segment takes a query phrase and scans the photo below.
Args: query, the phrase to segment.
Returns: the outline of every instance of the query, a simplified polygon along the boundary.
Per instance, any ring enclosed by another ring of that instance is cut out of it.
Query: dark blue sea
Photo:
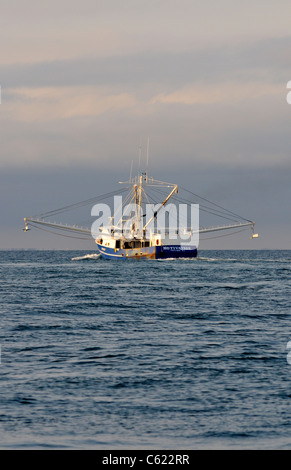
[[[291,251],[201,251],[197,260],[148,260],[104,261],[87,252],[69,251],[0,251],[1,284],[0,331],[1,358],[0,371],[0,449],[291,449],[291,342],[291,281]]]

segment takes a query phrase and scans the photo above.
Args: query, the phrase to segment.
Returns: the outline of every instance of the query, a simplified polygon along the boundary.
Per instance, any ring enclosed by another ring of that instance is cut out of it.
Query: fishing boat
[[[178,192],[178,185],[155,180],[152,178],[148,179],[147,173],[139,173],[135,180],[130,179],[126,184],[132,185],[129,195],[130,202],[125,207],[127,209],[122,211],[122,215],[115,225],[111,224],[109,228],[102,228],[100,236],[96,238],[96,243],[101,256],[108,259],[144,258],[155,259],[178,258],[193,258],[197,256],[197,246],[192,244],[182,242],[176,224],[174,228],[170,226],[164,227],[157,225],[156,230],[153,222],[158,219],[159,215],[173,195]],[[163,188],[167,187],[172,188],[170,192],[162,202],[154,205],[148,202],[149,212],[144,213],[143,208],[143,199],[145,198],[149,201],[148,195],[145,191],[145,187]],[[128,212],[133,210],[134,214],[127,223],[127,227],[123,225]],[[146,222],[143,224],[144,216],[147,216]]]
[[[24,218],[25,225],[24,232],[34,227],[40,228],[69,237],[89,239],[93,236],[99,255],[105,259],[123,260],[130,259],[160,259],[197,258],[199,238],[210,232],[234,233],[251,228],[252,233],[251,238],[257,238],[258,234],[254,232],[254,221],[248,220],[221,206],[184,188],[181,188],[189,197],[181,196],[179,185],[154,179],[148,175],[148,145],[147,147],[146,170],[141,170],[141,147],[139,151],[138,169],[136,177],[132,177],[132,165],[128,181],[118,183],[127,186],[123,189],[94,198],[34,216]],[[91,216],[98,215],[98,219],[92,224],[91,228],[65,224],[48,220],[52,216],[93,204]],[[199,211],[206,212],[226,219],[232,223],[207,227],[201,225],[199,219]],[[108,205],[104,208],[104,198],[114,198],[114,208],[113,213]],[[203,202],[199,204],[190,203],[189,196],[193,196]],[[162,198],[157,201],[157,195]],[[99,217],[101,211],[104,217]],[[154,196],[150,194],[153,190]]]

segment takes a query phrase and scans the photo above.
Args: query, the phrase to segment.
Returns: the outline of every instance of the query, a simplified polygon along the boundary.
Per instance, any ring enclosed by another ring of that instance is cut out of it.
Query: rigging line
[[[147,200],[148,200],[149,205],[152,206],[154,204],[161,204],[160,202],[153,198],[153,196],[148,194],[143,190]],[[146,217],[147,213],[143,214],[143,217]],[[154,211],[152,207],[151,208],[151,209],[154,214]],[[154,202],[151,202],[152,201]]]
[[[142,191],[145,196],[145,197],[149,204],[151,204],[151,203],[146,192],[145,191],[143,187],[142,190]]]
[[[224,214],[223,212],[215,210],[203,205],[204,204],[199,204],[199,210],[203,211],[204,212],[209,213],[218,217],[220,217],[227,220],[233,221],[237,221],[237,219],[231,218]],[[173,199],[178,202],[180,201],[185,202],[191,203],[192,202],[175,195],[173,195]],[[248,220],[243,218],[239,216],[236,216],[243,220]],[[155,190],[158,191],[160,190]],[[204,208],[206,207],[207,209]]]
[[[97,203],[97,201],[101,201],[111,196],[116,195],[117,191],[116,192],[112,192],[105,195],[101,198],[98,197],[89,199],[85,201],[81,202],[68,206],[58,209],[53,210],[42,214],[42,218],[45,218],[50,217],[53,215],[61,214],[61,213],[80,208],[93,203]],[[121,190],[119,191],[121,192],[127,189],[125,189],[125,188]]]
[[[129,199],[131,195],[134,192],[133,187],[128,193],[126,197],[125,196],[125,200],[121,202],[121,203],[118,207],[116,211],[118,213],[127,202]]]
[[[153,201],[161,207],[162,205],[162,203],[155,201],[153,197],[151,196],[150,196]],[[163,193],[158,190],[156,191],[160,193],[160,195],[161,193],[163,197],[168,196],[168,193]],[[170,216],[173,220],[174,216],[174,215],[169,212],[168,211],[169,218],[170,220]],[[155,213],[154,209],[152,206],[151,209],[153,213],[154,215]],[[165,208],[168,206],[166,205],[163,207]],[[175,195],[171,196],[174,197],[174,196]],[[152,205],[151,202],[150,205]],[[153,191],[155,191],[154,189]],[[175,206],[176,208],[176,205]]]
[[[108,197],[115,195],[117,193],[121,193],[128,190],[128,188],[122,188],[122,189],[114,191],[111,192],[104,195],[98,196],[76,203],[62,207],[63,208],[56,209],[46,212],[33,216],[31,217],[38,217],[45,218],[68,210],[72,210],[76,208],[82,207],[91,203],[98,200],[103,200]]]
[[[183,198],[180,196],[174,195],[173,198],[178,201],[180,202],[184,202],[192,204],[194,202],[187,199]],[[231,219],[225,215],[225,212],[227,211],[221,212],[223,211],[216,210],[216,212],[210,212],[216,215],[222,214],[220,215],[225,218],[229,218],[229,220],[238,220],[233,218]],[[215,209],[202,204],[199,204],[199,208],[203,208],[202,210],[206,211],[207,213],[207,209],[210,211],[215,211]],[[239,218],[241,218],[240,216]]]
[[[173,199],[179,202],[184,202],[192,204],[194,202],[189,200],[178,195],[174,194],[173,197]],[[230,212],[224,209],[223,208],[224,212],[216,210],[216,212],[209,212],[212,213],[215,215],[219,216],[220,213],[222,217],[227,218],[230,220],[238,220],[236,219],[232,219],[228,218],[225,214],[225,212]],[[207,212],[207,208],[209,211],[213,211],[216,209],[203,205],[204,204],[199,204],[199,208],[200,207],[204,208],[204,211]],[[240,216],[236,215],[237,217],[241,218]],[[242,219],[245,220],[247,219]],[[213,202],[212,204],[214,204]]]
[[[124,202],[119,206],[118,210],[124,207],[126,202],[128,201],[131,195],[133,196],[131,198],[128,205],[130,205],[132,202],[135,196],[135,192],[133,188],[132,188],[127,195]],[[121,217],[115,225],[117,228],[118,226],[118,224],[123,221],[123,215],[125,215],[125,213],[123,213],[122,212]]]
[[[129,199],[131,194],[133,190],[132,188],[128,193],[124,201],[122,201],[120,205],[118,207],[116,211],[115,210],[114,213],[114,217],[115,219],[115,214],[117,211],[117,215],[118,213],[123,207]],[[121,219],[119,219],[117,223],[118,224],[113,224],[117,226]],[[122,219],[122,214],[121,217]]]
[[[169,225],[171,221],[171,220],[175,222],[176,223],[175,228],[177,224],[177,220],[175,216],[169,210],[168,214],[169,220]],[[163,199],[165,196],[169,196],[167,192],[163,193],[162,191],[158,190],[156,191],[163,195]],[[162,203],[155,201],[152,196],[149,196],[149,197],[154,200],[155,204],[159,204],[160,207],[162,205]],[[148,196],[145,192],[143,189],[143,191],[150,205],[151,206],[152,206],[147,196]],[[151,209],[154,215],[156,211],[153,210],[153,207],[151,207]],[[175,198],[175,195],[172,195],[173,198]],[[186,225],[184,224],[185,227],[187,227],[187,222]],[[148,214],[144,214],[144,218],[146,215]],[[176,210],[177,208],[175,204]],[[165,208],[168,206],[164,206]]]
[[[152,191],[156,193],[158,193],[158,195],[162,195],[164,199],[167,195],[168,197],[168,193],[169,192],[165,191],[164,192],[159,189],[155,188],[151,188],[151,192]],[[160,203],[161,204],[159,201],[155,201],[153,197],[152,198],[156,203]],[[158,197],[160,198],[160,196],[155,196]]]
[[[224,210],[229,213],[244,220],[248,222],[252,222],[252,221],[241,216],[240,216],[237,214],[209,200],[190,191],[185,188],[181,187],[181,189],[186,190],[184,191],[188,192],[196,197],[197,197],[206,201],[207,202],[212,204],[219,208]]]
[[[200,211],[208,213],[227,220],[233,221],[237,221],[237,219],[231,218],[225,215],[223,212],[219,211],[214,211],[216,210],[203,205],[204,204],[199,204],[199,209]],[[181,199],[177,199],[178,202],[185,202],[192,203],[189,201]]]
[[[45,218],[46,217],[60,213],[74,209],[85,206],[86,205],[95,201],[97,199],[95,198],[91,198],[91,199],[77,203],[62,207],[57,209],[51,210],[47,212],[42,213],[37,215],[39,217]],[[35,217],[37,216],[32,216]]]
[[[146,194],[147,198],[148,200],[148,198],[153,201],[153,203],[157,204],[160,203],[159,201],[154,198],[152,194]],[[149,202],[150,206],[152,203],[150,200]],[[165,192],[164,197],[166,194]]]
[[[204,209],[203,206],[202,207],[199,203],[199,210],[203,212],[211,214],[217,217],[223,218],[223,219],[237,222],[237,219],[231,218],[224,215],[217,213],[219,212],[214,212],[211,210]]]
[[[168,196],[168,193],[163,194],[162,191],[156,190],[161,193],[163,197]],[[146,195],[147,201],[148,201],[150,205],[152,205],[149,200],[146,193],[145,192],[144,190],[145,197]],[[150,199],[153,199],[156,204],[163,204],[161,203],[160,203],[154,200],[153,198],[154,197],[148,196],[152,198]],[[173,194],[172,197],[175,201],[175,196],[177,195]],[[173,215],[169,213],[169,216],[171,216]],[[176,208],[176,205],[175,206]]]
[[[162,203],[160,201],[156,201],[153,197],[152,195],[147,195],[145,192],[145,194],[150,205],[150,206],[154,205],[149,201],[148,197],[153,200],[154,204],[159,204],[157,205],[162,206]],[[164,193],[160,192],[160,193],[163,197],[168,196],[168,193],[166,192]],[[153,210],[153,215],[155,211],[154,212],[153,207],[151,207],[152,212]],[[155,191],[153,188],[152,191]]]
[[[238,231],[233,232],[226,234],[221,235],[214,237],[201,238],[199,237],[200,240],[208,240],[224,237],[237,234],[244,231],[249,230],[246,228],[244,229],[242,229]]]
[[[63,234],[49,230],[41,228],[41,227],[34,225],[33,225],[30,223],[29,225],[40,230],[50,233],[60,236],[68,238],[78,239],[83,240],[89,241],[90,239],[91,238],[87,238],[71,236]]]

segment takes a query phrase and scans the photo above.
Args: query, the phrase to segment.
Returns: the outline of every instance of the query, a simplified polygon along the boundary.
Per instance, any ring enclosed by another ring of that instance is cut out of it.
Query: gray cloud
[[[276,83],[288,80],[289,65],[291,52],[291,37],[270,38],[236,46],[226,45],[214,46],[186,52],[175,53],[150,51],[137,54],[101,58],[95,57],[66,60],[59,60],[28,64],[0,65],[0,76],[3,89],[19,87],[43,87],[91,85],[110,86],[129,89],[138,90],[143,86],[150,87],[151,93],[161,88],[164,90],[190,83],[202,81],[212,83],[227,79],[241,77],[248,81],[257,77]]]

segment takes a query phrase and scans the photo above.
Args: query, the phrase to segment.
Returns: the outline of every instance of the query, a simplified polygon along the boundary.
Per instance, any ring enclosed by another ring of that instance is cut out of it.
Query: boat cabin
[[[161,235],[157,235],[152,236],[150,240],[142,239],[137,239],[127,240],[111,238],[101,238],[96,240],[96,243],[108,248],[117,249],[131,249],[147,247],[154,246],[161,246],[162,242]]]

